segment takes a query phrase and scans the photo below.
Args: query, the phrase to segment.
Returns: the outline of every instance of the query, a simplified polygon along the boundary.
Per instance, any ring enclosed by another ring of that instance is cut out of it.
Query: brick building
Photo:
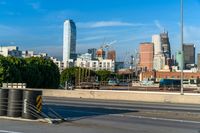
[[[158,82],[159,81],[164,78],[171,79],[180,79],[181,75],[181,73],[179,72],[164,72],[153,71],[149,72],[142,72],[140,75],[140,81],[144,80],[145,79],[153,79]],[[200,72],[184,72],[183,75],[183,79],[186,80],[195,80],[199,77],[200,79]]]
[[[153,63],[154,51],[154,47],[153,43],[151,43],[145,42],[147,43],[142,43],[140,44],[139,53],[139,59],[140,57],[139,62],[139,67],[144,71],[152,71],[153,69]]]
[[[112,50],[108,51],[107,55],[107,59],[110,59],[116,61],[116,51],[115,50]]]

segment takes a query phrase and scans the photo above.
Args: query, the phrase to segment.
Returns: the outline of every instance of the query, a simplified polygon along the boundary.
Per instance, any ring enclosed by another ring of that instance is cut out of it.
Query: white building
[[[153,35],[152,38],[152,42],[154,45],[154,55],[161,54],[162,52],[161,43],[161,39],[160,35]]]
[[[58,60],[58,59],[54,57],[50,57],[50,58],[58,67],[60,72],[62,72],[65,68],[64,67],[64,63],[63,62]]]
[[[161,54],[162,55],[156,55],[154,56],[153,65],[153,69],[156,70],[160,70],[164,68],[165,64],[165,56]]]
[[[68,63],[72,61],[69,61],[71,58],[72,60],[71,55],[72,55],[76,53],[76,28],[75,23],[71,20],[66,20],[64,23],[63,41],[63,61],[66,67],[67,65],[68,67]]]
[[[29,51],[25,50],[27,51],[22,51],[22,57],[24,58],[37,57],[42,57],[49,58],[47,53],[39,53],[37,54],[33,52],[35,51]]]
[[[161,40],[161,36],[159,35],[153,35],[152,38],[152,42],[154,45],[154,53],[153,68],[155,70],[160,70],[164,68],[165,64],[165,57],[162,51]]]
[[[94,60],[91,59],[91,54],[85,53],[87,54],[83,54],[83,55],[78,57],[75,64],[77,67],[81,67],[90,69],[95,71],[100,70],[107,70],[113,72],[115,71],[115,61],[114,61],[110,59]]]
[[[78,58],[85,60],[92,60],[92,54],[86,53],[78,55]]]
[[[34,51],[29,51],[25,50],[27,51],[22,51],[22,57],[24,58],[28,58],[33,57],[34,53]]]
[[[2,55],[6,57],[11,56],[17,57],[21,57],[22,56],[22,52],[18,50],[20,49],[16,46],[1,46],[0,49],[0,55]]]

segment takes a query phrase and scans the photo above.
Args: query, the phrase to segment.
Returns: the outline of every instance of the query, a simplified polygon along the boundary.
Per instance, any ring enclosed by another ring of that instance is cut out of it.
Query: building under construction
[[[160,34],[161,40],[161,44],[163,52],[166,58],[169,59],[171,58],[171,51],[169,39],[168,34],[168,32],[165,32]]]
[[[105,51],[101,48],[97,50],[96,53],[96,57],[99,59],[105,59]]]
[[[112,59],[110,60],[116,61],[116,51],[115,50],[111,50],[107,52],[107,59]]]

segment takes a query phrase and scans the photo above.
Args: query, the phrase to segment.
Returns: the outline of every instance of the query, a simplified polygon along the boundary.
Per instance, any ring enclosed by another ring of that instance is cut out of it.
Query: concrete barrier
[[[151,92],[131,91],[121,91],[103,90],[43,90],[43,96],[58,97],[78,98],[96,99],[113,100],[123,100],[132,101],[151,102],[162,102],[173,103],[192,104],[200,104],[200,94],[193,94],[187,93],[189,94],[180,95],[180,93],[176,93],[156,92]]]

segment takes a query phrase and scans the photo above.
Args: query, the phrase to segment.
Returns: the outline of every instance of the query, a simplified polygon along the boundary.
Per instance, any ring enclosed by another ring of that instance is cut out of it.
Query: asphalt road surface
[[[53,110],[63,117],[68,119],[69,121],[58,124],[49,124],[37,122],[27,122],[6,120],[0,119],[0,133],[200,133],[200,121],[199,112],[200,108],[196,105],[185,105],[167,104],[145,103],[130,102],[114,101],[94,100],[74,99],[66,99],[44,98],[44,104],[43,111],[51,117],[55,117],[47,110],[51,109]],[[181,116],[178,115],[181,114]]]

